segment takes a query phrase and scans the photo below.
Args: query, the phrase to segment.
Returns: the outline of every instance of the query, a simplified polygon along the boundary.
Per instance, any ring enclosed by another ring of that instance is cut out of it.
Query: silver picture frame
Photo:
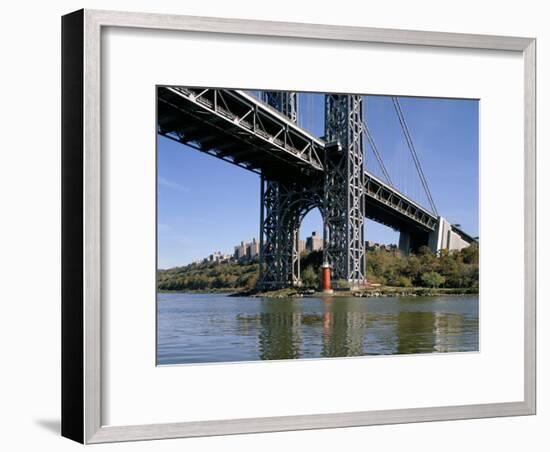
[[[536,414],[535,310],[536,306],[535,153],[536,99],[536,42],[535,38],[481,35],[263,21],[95,10],[80,10],[62,17],[62,336],[62,435],[85,444],[110,442],[344,427]],[[104,27],[119,27],[194,32],[220,33],[253,36],[332,40],[448,48],[502,50],[519,53],[523,58],[524,76],[524,241],[524,399],[516,402],[340,413],[142,425],[102,426],[101,411],[101,330],[101,94],[101,34]]]

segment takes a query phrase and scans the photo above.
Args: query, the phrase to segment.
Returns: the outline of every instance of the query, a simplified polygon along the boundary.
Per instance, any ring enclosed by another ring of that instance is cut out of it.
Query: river
[[[479,346],[478,323],[478,296],[354,298],[309,298],[279,299],[232,297],[222,294],[159,293],[157,305],[157,365],[177,364],[358,356],[374,355],[477,351]]]

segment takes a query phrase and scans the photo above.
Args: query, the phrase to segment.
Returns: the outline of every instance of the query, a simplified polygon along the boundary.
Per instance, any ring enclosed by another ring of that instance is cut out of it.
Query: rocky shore
[[[239,292],[231,294],[230,296],[243,297],[278,298],[322,297],[331,298],[347,298],[351,297],[368,298],[399,297],[415,297],[419,296],[423,297],[438,296],[461,296],[478,294],[478,289],[460,288],[434,288],[416,287],[412,288],[392,287],[379,287],[357,290],[336,290],[330,294],[316,291],[312,289],[306,290],[300,289],[288,288],[270,291],[261,291],[255,290]]]

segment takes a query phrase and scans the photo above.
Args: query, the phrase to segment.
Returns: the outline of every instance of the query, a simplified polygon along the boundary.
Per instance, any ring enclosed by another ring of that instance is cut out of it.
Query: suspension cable
[[[436,208],[435,203],[431,194],[426,177],[424,173],[407,126],[400,104],[398,98],[392,96],[393,104],[410,151],[417,171],[423,187],[427,197],[433,213],[438,215],[438,212]]]
[[[393,183],[388,172],[377,147],[373,139],[370,131],[365,120],[363,120],[362,123],[364,132],[366,137],[383,173],[384,177],[389,184],[393,187]]]

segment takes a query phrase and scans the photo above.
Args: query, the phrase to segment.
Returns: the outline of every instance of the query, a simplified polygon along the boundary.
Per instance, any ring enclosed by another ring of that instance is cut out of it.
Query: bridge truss
[[[157,91],[158,95],[158,131],[162,135],[257,173],[271,173],[273,177],[290,171],[292,177],[316,174],[323,169],[323,156],[324,146],[322,141],[299,128],[295,122],[245,93],[237,90],[212,89],[177,87],[159,87]]]

